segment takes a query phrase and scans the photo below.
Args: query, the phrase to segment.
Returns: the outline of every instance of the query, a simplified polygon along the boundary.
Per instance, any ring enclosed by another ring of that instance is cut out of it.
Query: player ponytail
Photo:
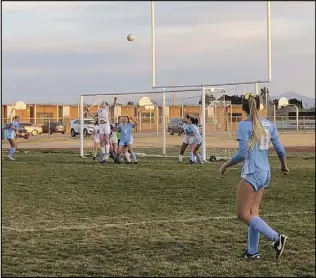
[[[196,119],[195,117],[195,125],[198,125],[198,121],[199,122],[197,117]]]
[[[126,116],[127,120],[127,123],[130,123],[130,120],[128,116]]]
[[[251,149],[255,144],[261,140],[261,138],[267,135],[260,120],[259,110],[260,108],[260,100],[259,95],[253,94],[246,94],[243,100],[242,109],[247,113],[249,118],[252,122],[252,130],[253,128],[252,136],[248,144],[248,149]]]
[[[94,126],[98,125],[98,119],[97,119],[94,125]]]

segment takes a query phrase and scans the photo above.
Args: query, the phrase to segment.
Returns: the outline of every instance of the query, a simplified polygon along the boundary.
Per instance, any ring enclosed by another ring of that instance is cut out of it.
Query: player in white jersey
[[[192,116],[188,122],[187,129],[187,135],[190,139],[188,140],[190,145],[190,159],[189,163],[192,164],[196,164],[196,158],[197,156],[199,164],[204,164],[202,157],[198,152],[199,149],[202,143],[202,138],[200,132],[199,134],[198,125],[198,119],[193,117]]]
[[[105,102],[102,102],[101,107],[98,111],[97,113],[91,113],[87,108],[86,110],[91,117],[97,117],[99,121],[99,129],[100,141],[101,149],[100,162],[103,163],[106,161],[104,160],[109,158],[110,146],[110,135],[111,131],[110,122],[109,116],[110,108],[107,102],[103,101]],[[116,104],[117,98],[115,97],[114,99],[113,108]]]
[[[95,160],[99,149],[100,143],[99,127],[98,120],[96,120],[96,122],[93,128],[93,144],[94,142],[93,151],[93,160]]]
[[[183,143],[182,144],[180,151],[179,158],[179,162],[181,163],[183,159],[183,155],[186,149],[190,143],[189,140],[189,138],[186,133],[186,127],[190,118],[190,116],[189,115],[185,116],[185,117],[183,121],[183,129],[182,133],[184,133]]]

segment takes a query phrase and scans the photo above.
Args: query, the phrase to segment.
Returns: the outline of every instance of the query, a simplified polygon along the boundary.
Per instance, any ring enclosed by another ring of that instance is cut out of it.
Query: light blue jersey
[[[127,123],[125,124],[120,124],[118,127],[120,134],[120,145],[122,146],[126,146],[132,144],[133,139],[132,136],[132,129],[136,127],[136,125],[135,124]]]
[[[19,127],[19,123],[17,121],[13,121],[9,126],[7,133],[7,139],[15,139],[17,134],[17,131],[16,131]]]
[[[246,180],[257,190],[263,186],[267,186],[270,180],[270,166],[268,157],[269,153],[270,141],[271,141],[279,157],[281,158],[285,156],[285,150],[280,142],[278,133],[277,129],[273,123],[264,118],[260,119],[266,133],[266,135],[250,149],[248,148],[248,144],[252,136],[253,131],[252,126],[252,120],[246,120],[239,123],[237,133],[237,139],[239,142],[239,151],[231,158],[235,163],[242,162],[242,172],[241,176]]]
[[[197,126],[193,124],[189,124],[187,127],[187,135],[191,137],[193,139],[189,140],[194,144],[198,144],[198,145],[202,143],[202,139],[201,134],[200,134]]]

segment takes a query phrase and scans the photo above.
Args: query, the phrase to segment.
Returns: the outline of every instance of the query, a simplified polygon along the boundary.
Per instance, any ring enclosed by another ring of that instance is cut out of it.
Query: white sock
[[[183,155],[179,155],[179,161],[182,161],[183,159]]]
[[[101,152],[103,156],[106,152],[105,149],[105,148],[106,147],[101,147]]]
[[[110,145],[108,144],[106,145],[105,146],[105,153],[108,154],[109,154],[110,149]]]
[[[124,154],[127,162],[131,162],[130,155],[128,152]]]

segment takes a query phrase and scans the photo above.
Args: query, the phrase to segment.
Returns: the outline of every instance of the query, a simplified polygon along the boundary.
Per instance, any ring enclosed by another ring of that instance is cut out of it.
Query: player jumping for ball
[[[97,117],[99,121],[99,127],[100,141],[101,149],[100,162],[104,164],[105,160],[109,158],[110,146],[110,137],[111,129],[110,124],[109,113],[110,107],[107,102],[103,101],[101,105],[101,108],[96,112],[98,113],[91,113],[86,107],[86,112],[92,117]],[[117,98],[115,97],[114,96],[114,101],[112,106],[113,108],[116,104]]]

